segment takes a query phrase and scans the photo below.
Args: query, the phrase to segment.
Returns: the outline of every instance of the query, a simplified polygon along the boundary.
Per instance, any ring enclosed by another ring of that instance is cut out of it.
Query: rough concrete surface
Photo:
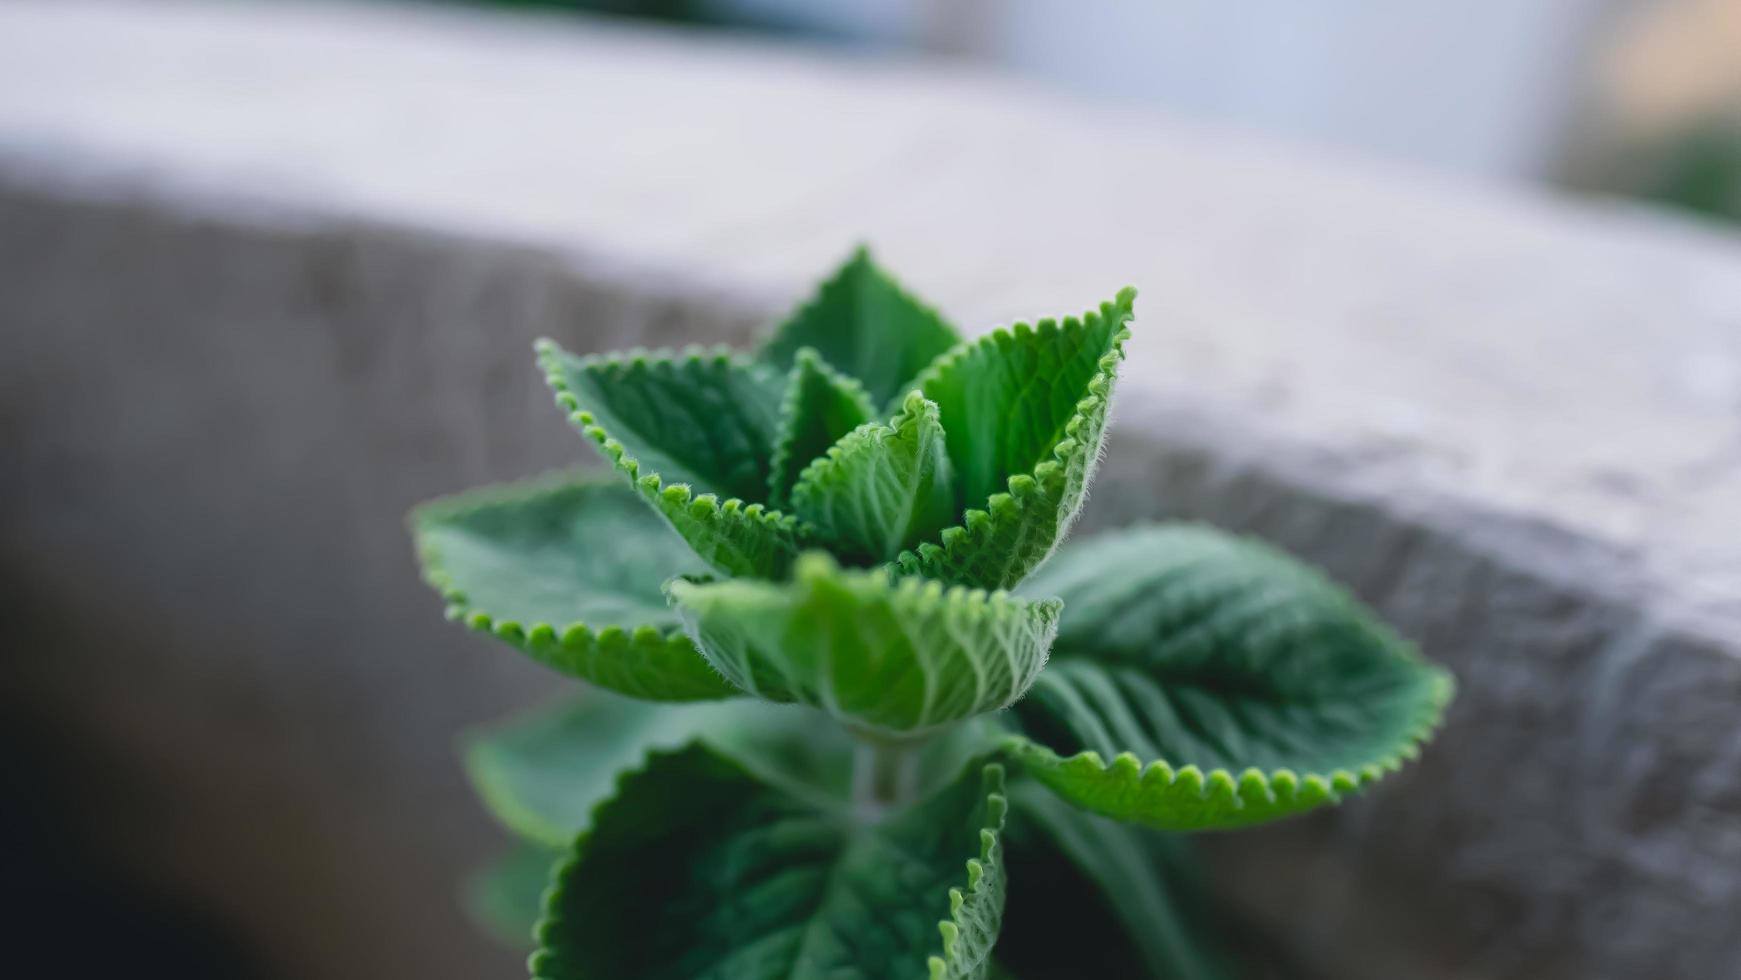
[[[1459,676],[1462,690],[1443,736],[1417,767],[1338,813],[1211,842],[1234,904],[1316,974],[1344,978],[1706,978],[1741,974],[1741,239],[1661,216],[1389,170],[1059,97],[961,70],[604,24],[388,8],[33,2],[0,5],[0,573],[19,612],[0,619],[10,698],[63,722],[76,700],[92,800],[136,782],[151,803],[124,819],[88,818],[116,857],[207,903],[291,976],[470,978],[512,971],[511,959],[472,938],[449,899],[455,878],[493,843],[451,760],[450,734],[551,689],[549,677],[442,623],[412,571],[400,515],[417,498],[565,463],[583,453],[539,387],[526,350],[540,333],[586,348],[742,339],[859,239],[967,328],[1081,309],[1127,282],[1141,287],[1137,333],[1091,523],[1180,514],[1262,534],[1342,577]]]

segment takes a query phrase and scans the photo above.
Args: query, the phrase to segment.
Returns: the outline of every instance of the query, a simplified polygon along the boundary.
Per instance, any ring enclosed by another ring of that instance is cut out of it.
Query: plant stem
[[[910,801],[917,791],[918,758],[913,746],[861,739],[854,752],[852,791],[854,808],[867,819],[874,819],[889,809]]]

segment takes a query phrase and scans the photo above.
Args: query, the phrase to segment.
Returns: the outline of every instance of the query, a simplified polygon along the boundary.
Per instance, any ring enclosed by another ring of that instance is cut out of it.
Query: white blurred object
[[[1383,4],[1342,0],[1093,0],[856,0],[820,5],[805,0],[717,0],[726,10],[780,16],[790,22],[874,41],[913,44],[989,61],[1084,92],[1151,103],[1185,116],[1477,175],[1534,178],[1549,172],[1600,20],[1615,0],[1392,0]]]

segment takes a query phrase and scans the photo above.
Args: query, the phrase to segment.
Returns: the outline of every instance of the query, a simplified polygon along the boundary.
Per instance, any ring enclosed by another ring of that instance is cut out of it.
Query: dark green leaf
[[[712,582],[675,580],[666,586],[699,650],[735,684],[768,700],[795,701],[820,707],[854,728],[893,737],[912,735],[1010,704],[1026,690],[1044,665],[1060,607],[1055,601],[1024,602],[1004,594],[952,588],[913,579],[894,581],[883,571],[845,571],[822,553],[802,555],[788,584],[743,580]]]
[[[662,583],[671,576],[701,570],[693,554],[628,488],[572,475],[559,475],[510,486],[486,489],[425,505],[414,512],[411,520],[426,579],[447,599],[449,616],[503,639],[557,670],[632,696],[656,700],[695,700],[729,697],[738,693],[699,657],[663,598]]]
[[[775,433],[779,422],[781,381],[766,368],[720,352],[650,353],[610,357],[576,357],[548,341],[539,341],[539,358],[560,406],[645,499],[709,565],[729,575],[782,576],[803,538],[796,521],[756,502],[767,492]]]
[[[1128,289],[1079,320],[1041,321],[1037,327],[1018,324],[948,353],[924,372],[918,383],[925,396],[937,403],[954,465],[959,507],[966,509],[962,523],[899,558],[901,572],[986,588],[1012,588],[1051,555],[1077,513],[1103,441],[1107,412],[1136,293]]]
[[[768,501],[772,507],[784,509],[790,506],[789,495],[802,470],[846,434],[875,417],[876,408],[858,382],[835,371],[810,347],[797,352],[782,405],[782,419],[772,458]]]
[[[977,980],[984,978],[1004,899],[999,835],[1007,807],[998,766],[974,770],[935,796],[871,825],[789,795],[704,747],[696,746],[652,757],[645,769],[624,777],[615,796],[599,808],[549,894],[532,965],[534,977],[548,980],[915,980],[928,970],[932,980]]]
[[[999,959],[1019,966],[1020,977],[1151,977],[1169,980],[1222,980],[1232,974],[1209,911],[1210,902],[1188,842],[1182,837],[1119,823],[1076,809],[1033,782],[1019,782],[1011,787],[1012,812],[1006,842],[1006,861],[1016,885],[1007,902],[1005,938],[998,948]]]
[[[829,363],[859,380],[879,406],[910,389],[912,381],[926,365],[959,342],[958,334],[931,309],[905,292],[861,249],[764,343],[759,356],[783,371],[791,366],[800,348],[815,348]]]
[[[1069,547],[1028,585],[1030,592],[1063,596],[1068,609],[1054,650],[1052,664],[1017,711],[1030,739],[1019,740],[1015,752],[1037,777],[1071,802],[1108,815],[1166,829],[1195,829],[1256,823],[1334,801],[1411,759],[1438,720],[1453,688],[1449,675],[1422,660],[1414,650],[1318,573],[1263,545],[1197,525],[1152,525],[1119,530]]]
[[[795,512],[834,544],[837,553],[877,562],[894,558],[902,550],[941,531],[956,516],[951,469],[936,405],[914,392],[909,395],[901,411],[889,423],[869,422],[851,431],[804,471],[792,493]]]

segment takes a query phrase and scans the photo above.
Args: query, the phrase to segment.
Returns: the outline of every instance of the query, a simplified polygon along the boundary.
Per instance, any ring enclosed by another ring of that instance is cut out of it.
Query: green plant
[[[458,619],[604,691],[471,739],[466,759],[488,806],[528,843],[479,893],[483,905],[501,908],[553,861],[530,969],[541,978],[904,978],[1214,976],[1220,965],[1195,938],[1200,911],[1178,887],[1186,857],[1165,833],[1251,825],[1338,801],[1414,756],[1450,697],[1451,681],[1319,575],[1259,543],[1193,524],[1146,524],[1059,548],[1094,470],[1132,313],[1132,290],[1081,317],[1013,327],[967,342],[859,252],[751,355],[700,349],[577,357],[545,341],[537,354],[560,405],[617,470],[614,477],[560,476],[425,505],[412,519],[426,573]],[[998,941],[1004,917],[1022,926]]]

